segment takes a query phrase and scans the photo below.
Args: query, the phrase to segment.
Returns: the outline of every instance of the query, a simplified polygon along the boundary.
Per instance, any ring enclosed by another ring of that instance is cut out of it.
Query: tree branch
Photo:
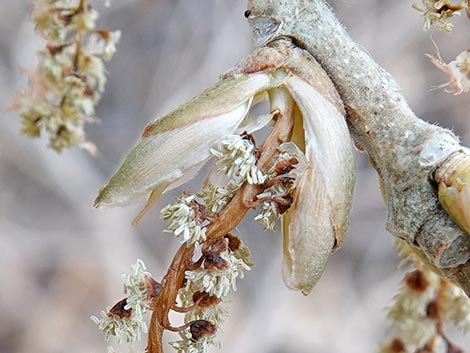
[[[387,230],[394,235],[405,240],[424,255],[430,264],[447,277],[456,281],[470,295],[470,235],[455,224],[439,203],[431,176],[446,160],[451,154],[457,151],[470,155],[469,150],[459,145],[458,138],[449,131],[422,121],[411,111],[396,81],[352,40],[327,4],[320,0],[250,0],[246,14],[253,29],[255,40],[258,44],[263,44],[281,36],[291,37],[297,45],[309,51],[319,62],[337,87],[346,108],[350,130],[358,147],[368,153],[372,164],[380,176],[383,194],[388,211]]]

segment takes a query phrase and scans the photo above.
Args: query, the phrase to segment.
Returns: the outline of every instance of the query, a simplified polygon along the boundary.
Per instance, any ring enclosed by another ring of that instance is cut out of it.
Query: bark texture
[[[246,14],[253,31],[255,41],[259,46],[282,36],[291,38],[297,45],[309,51],[322,66],[334,83],[346,107],[349,127],[358,147],[369,155],[372,164],[380,176],[383,195],[388,211],[387,230],[395,236],[405,240],[425,256],[428,261],[447,277],[456,281],[470,295],[470,235],[455,224],[439,204],[432,174],[453,152],[460,151],[470,154],[469,150],[459,145],[458,138],[449,131],[422,121],[411,111],[396,81],[382,68],[357,44],[351,39],[329,6],[322,0],[250,0]]]

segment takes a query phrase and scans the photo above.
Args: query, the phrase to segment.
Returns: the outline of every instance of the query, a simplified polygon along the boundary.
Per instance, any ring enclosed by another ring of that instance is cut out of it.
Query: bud
[[[389,349],[390,353],[405,353],[406,351],[404,344],[399,338],[395,338],[390,342],[389,347]]]
[[[163,288],[162,284],[161,284],[151,277],[150,276],[146,276],[144,280],[146,291],[149,298],[149,300],[151,300],[159,296],[159,295]]]
[[[470,234],[470,154],[466,151],[459,151],[451,155],[438,169],[435,174],[435,180],[438,184],[438,193],[439,201],[441,205],[455,222],[465,231]]]
[[[279,84],[273,76],[267,73],[254,73],[229,76],[190,101],[161,118],[147,125],[140,140],[129,153],[120,168],[105,187],[101,189],[95,201],[95,207],[108,206],[122,206],[148,198],[148,203],[136,219],[135,224],[142,216],[157,200],[161,193],[178,186],[191,179],[210,158],[210,148],[218,144],[223,138],[234,133],[243,122],[252,104],[253,98],[256,94]]]
[[[213,296],[206,292],[205,292],[198,291],[194,293],[192,298],[194,303],[196,303],[200,307],[208,307],[213,306],[220,303],[223,300],[215,296]]]
[[[306,80],[296,76],[289,77],[286,82],[286,86],[297,104],[302,116],[298,119],[303,123],[305,154],[307,162],[306,169],[297,181],[297,185],[291,208],[283,217],[284,257],[283,276],[288,287],[308,294],[321,276],[331,253],[342,243],[347,226],[355,178],[352,145],[342,106],[337,103],[334,88],[322,70],[305,61],[300,55],[295,62],[304,70],[299,72]],[[316,76],[318,77],[316,86],[309,81]]]
[[[225,235],[225,238],[228,239],[228,246],[230,250],[234,252],[238,250],[242,245],[240,238],[232,234],[229,233]]]
[[[294,195],[294,200],[290,209],[282,217],[284,244],[283,279],[289,288],[302,291],[305,295],[309,294],[322,274],[335,243],[335,237],[334,228],[330,218],[331,210],[326,189],[319,174],[315,173],[312,167],[309,167],[301,178]]]
[[[108,316],[113,316],[111,315],[121,318],[130,318],[132,313],[132,309],[128,308],[129,309],[126,309],[127,303],[127,298],[124,298],[124,299],[116,303],[109,311]]]
[[[203,337],[213,335],[217,332],[217,328],[214,324],[207,320],[196,320],[192,322],[190,326],[190,330],[191,336],[194,341],[198,341],[199,340]]]
[[[426,291],[429,285],[429,281],[427,279],[425,274],[420,270],[416,270],[407,274],[405,277],[404,283],[405,283],[407,287],[418,294],[420,294]]]

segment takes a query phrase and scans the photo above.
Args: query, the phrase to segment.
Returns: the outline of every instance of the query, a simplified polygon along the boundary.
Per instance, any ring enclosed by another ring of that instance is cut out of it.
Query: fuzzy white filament
[[[99,329],[105,333],[105,340],[108,340],[110,336],[115,336],[119,344],[126,343],[130,343],[141,339],[142,333],[147,333],[147,326],[143,316],[148,309],[149,305],[149,301],[145,284],[145,278],[151,274],[146,271],[145,266],[142,260],[138,259],[136,263],[132,266],[132,274],[122,274],[125,280],[124,285],[124,293],[128,296],[124,309],[131,311],[128,317],[122,317],[111,312],[111,307],[107,307],[106,311],[101,311],[100,317],[92,316],[91,320],[97,324]]]
[[[227,187],[221,187],[214,185],[210,184],[204,189],[202,193],[197,196],[201,197],[204,201],[206,208],[207,212],[211,215],[216,215],[229,203],[238,187],[230,183]]]
[[[264,202],[262,206],[262,208],[259,214],[253,219],[256,221],[262,224],[263,230],[267,231],[268,230],[276,231],[276,221],[279,215],[278,215],[275,204],[274,202]]]
[[[133,314],[134,318],[142,320],[143,319],[143,315],[148,309],[149,305],[148,294],[146,288],[145,281],[146,277],[151,277],[150,273],[146,271],[146,267],[142,260],[138,259],[136,263],[132,267],[132,274],[122,274],[125,281],[123,285],[124,289],[124,293],[127,297],[127,303],[124,309],[131,309]]]
[[[164,232],[173,233],[176,237],[180,237],[182,243],[186,243],[188,246],[198,242],[204,241],[206,238],[206,229],[198,225],[196,221],[194,209],[190,203],[195,200],[195,195],[180,197],[175,204],[164,207],[161,211],[161,218],[170,222],[170,224]]]
[[[230,135],[220,142],[217,148],[213,148],[209,151],[218,158],[217,164],[219,167],[219,172],[223,172],[230,178],[236,179],[241,183],[246,180],[247,180],[249,184],[258,184],[263,183],[266,179],[266,177],[262,171],[256,167],[255,146],[250,139],[237,135]]]
[[[277,159],[278,164],[294,159],[296,162],[288,173],[282,176],[292,178],[292,184],[284,183],[275,184],[257,196],[258,199],[280,197],[291,194],[295,187],[297,178],[304,172],[307,164],[306,158],[304,154],[295,143],[291,142],[281,144],[279,148],[280,153]],[[263,230],[270,230],[275,231],[276,227],[276,221],[279,215],[276,205],[274,201],[267,201],[262,204],[261,212],[253,219],[262,224]],[[268,173],[268,178],[274,178],[279,177],[274,173],[275,167],[274,165]]]
[[[197,291],[206,292],[213,296],[220,298],[227,296],[230,291],[237,291],[236,282],[237,278],[244,278],[244,271],[249,271],[250,268],[243,260],[239,259],[232,254],[225,254],[225,253],[220,256],[227,262],[228,266],[222,270],[212,270],[208,271],[204,268],[200,268],[192,271],[187,271],[185,275],[187,282],[186,287],[187,289],[191,288],[195,292]]]
[[[118,344],[127,343],[131,343],[141,339],[143,333],[147,333],[147,324],[142,320],[137,320],[133,318],[120,318],[114,315],[110,314],[111,307],[107,307],[106,311],[101,311],[100,313],[101,317],[92,316],[90,319],[97,324],[99,329],[105,333],[105,340],[107,341],[110,336],[114,336],[118,339]]]
[[[186,331],[180,333],[181,340],[174,342],[170,342],[171,346],[175,349],[177,353],[207,353],[210,346],[212,345],[216,345],[215,339],[214,335],[205,336],[198,340],[193,340],[190,333]]]
[[[217,269],[207,270],[202,266],[196,270],[190,271],[186,271],[185,277],[187,281],[186,286],[180,289],[178,295],[180,302],[185,306],[190,306],[194,304],[193,294],[197,292],[204,292],[209,295],[220,299],[237,289],[236,284],[237,278],[244,278],[244,270],[250,270],[251,263],[249,259],[249,250],[242,242],[238,249],[233,252],[229,250],[220,254],[222,260],[226,262],[226,266],[222,269]],[[220,346],[220,344],[216,339],[216,335],[212,334],[194,340],[188,330],[186,330],[180,333],[180,340],[171,343],[172,347],[176,349],[178,353],[206,353],[210,345]],[[220,302],[215,301],[212,305],[195,308],[185,315],[185,322],[187,323],[196,320],[207,320],[217,327],[221,326],[228,313],[224,305]]]

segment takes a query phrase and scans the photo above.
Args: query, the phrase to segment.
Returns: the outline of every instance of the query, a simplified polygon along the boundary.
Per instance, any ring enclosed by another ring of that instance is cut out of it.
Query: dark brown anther
[[[241,245],[241,240],[236,236],[232,234],[229,233],[225,235],[225,238],[228,239],[228,246],[231,251],[235,251],[239,249]]]
[[[429,284],[422,271],[418,270],[408,273],[405,277],[405,282],[406,284],[410,289],[420,293],[425,291],[427,288]]]
[[[294,177],[280,176],[273,179],[270,179],[264,182],[261,186],[263,190],[278,184],[291,183],[294,181]]]
[[[203,223],[207,218],[207,216],[206,207],[195,200],[189,201],[189,205],[192,209],[195,215],[195,218],[198,223]],[[182,193],[186,195],[190,195],[190,193]]]
[[[209,271],[214,270],[216,270],[221,271],[228,267],[228,265],[227,261],[222,258],[220,254],[216,253],[209,253],[205,255],[204,264],[204,268]]]
[[[145,282],[145,286],[148,294],[149,299],[151,300],[157,297],[160,293],[163,288],[162,284],[161,284],[151,277],[147,276],[146,275],[144,282]]]
[[[99,30],[98,32],[101,37],[106,41],[110,40],[111,36],[111,32],[106,30]]]
[[[441,13],[449,10],[454,11],[459,11],[465,8],[467,6],[463,4],[454,5],[449,3],[444,5],[439,9],[435,9],[437,13]]]
[[[64,125],[60,125],[58,129],[57,130],[56,135],[59,136],[63,133],[67,131],[67,127]]]
[[[197,341],[203,337],[211,335],[213,335],[216,333],[217,329],[216,325],[215,325],[209,321],[205,320],[196,320],[192,322],[190,326],[190,330],[191,336],[194,341]]]
[[[121,318],[130,318],[130,317],[132,313],[132,309],[124,309],[127,304],[127,298],[124,299],[116,303],[110,310],[108,314],[108,316],[115,316]]]
[[[284,202],[277,202],[276,205],[278,213],[278,214],[282,214],[286,212],[290,207],[293,201],[293,199],[291,196],[287,195],[286,196],[282,196],[282,200],[283,198]]]
[[[198,207],[198,212],[196,213],[197,221],[201,223],[207,220],[207,210],[206,206],[199,203],[197,203]]]
[[[203,251],[203,255],[214,253],[219,254],[226,252],[228,250],[228,246],[229,242],[226,238],[220,238],[222,239],[217,239],[215,242],[207,244],[207,246],[203,248],[202,253]]]
[[[95,91],[87,85],[84,92],[84,95],[89,97],[93,97],[95,93]]]
[[[82,9],[78,9],[73,11],[68,11],[66,12],[64,11],[58,14],[58,18],[62,23],[65,26],[69,26],[72,21],[74,16],[82,11],[80,10]]]
[[[194,303],[198,305],[200,307],[207,307],[212,306],[218,304],[222,301],[222,299],[215,296],[213,296],[206,292],[199,292],[199,291],[194,293],[192,298]]]
[[[389,348],[390,352],[393,353],[405,353],[405,347],[403,343],[400,339],[396,338],[394,338],[391,342]]]
[[[426,314],[428,318],[434,321],[438,322],[439,320],[439,306],[437,300],[434,300],[427,305],[426,310]]]
[[[66,44],[59,45],[55,45],[47,44],[46,47],[47,49],[52,56],[54,56],[59,53],[62,52],[63,49],[69,45],[68,43]]]
[[[254,136],[246,131],[245,131],[240,134],[240,135],[243,139],[251,141],[254,146],[256,146],[256,142]]]
[[[279,161],[275,164],[274,171],[276,175],[283,175],[288,173],[293,169],[296,164],[298,164],[298,159],[294,157],[292,157],[288,159],[284,159]]]

